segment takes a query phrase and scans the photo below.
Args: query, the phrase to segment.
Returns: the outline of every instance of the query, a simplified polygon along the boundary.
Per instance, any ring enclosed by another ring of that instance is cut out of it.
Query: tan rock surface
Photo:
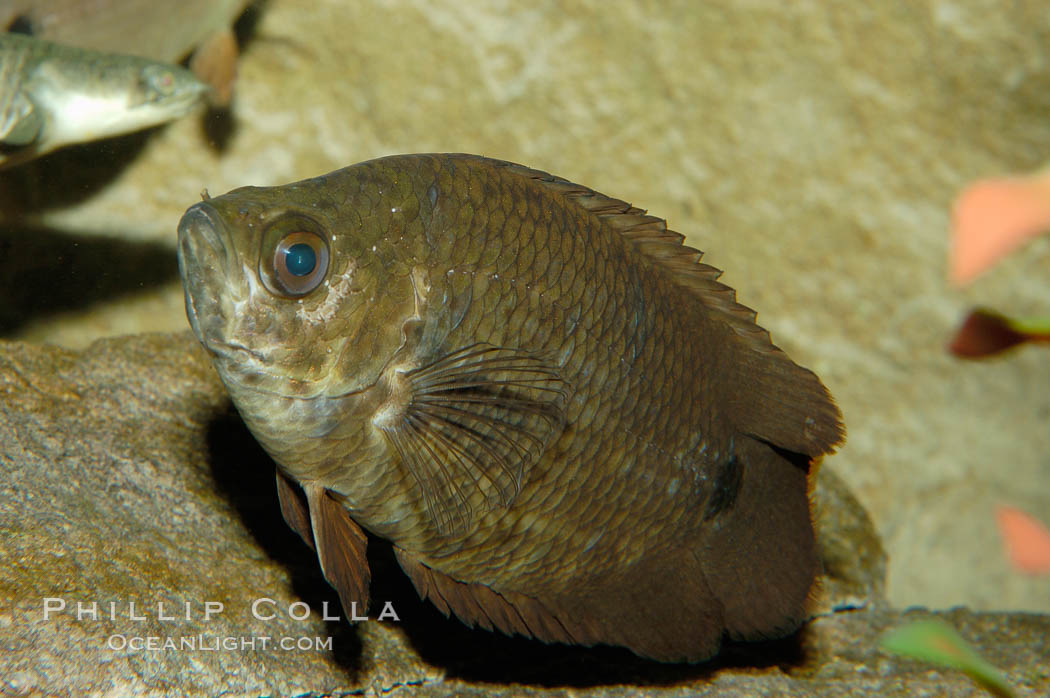
[[[948,212],[953,195],[969,180],[989,174],[1038,167],[1050,158],[1050,17],[1039,2],[995,3],[978,0],[900,0],[885,3],[677,2],[498,3],[415,0],[273,0],[264,6],[241,65],[233,131],[221,152],[208,147],[200,122],[184,119],[150,139],[137,137],[67,152],[0,176],[1,297],[11,288],[49,289],[49,304],[35,306],[36,293],[2,314],[5,334],[81,346],[104,332],[184,327],[169,266],[151,260],[145,268],[108,237],[172,247],[175,222],[204,186],[217,193],[244,184],[277,184],[392,152],[455,150],[506,158],[559,174],[652,210],[704,251],[790,354],[819,372],[843,408],[850,440],[830,461],[869,509],[890,553],[888,595],[894,604],[1050,611],[1050,583],[1012,573],[1004,560],[994,525],[994,506],[1004,501],[1050,521],[1050,363],[1037,347],[985,364],[958,363],[944,353],[944,344],[967,306],[982,301],[1019,314],[1047,313],[1050,238],[1038,241],[965,291],[950,290],[944,280]],[[61,258],[24,276],[26,238],[16,216],[53,231],[63,243]],[[94,277],[135,278],[94,294],[79,284]],[[112,245],[115,254],[80,261],[74,245]]]
[[[775,643],[732,645],[715,662],[691,667],[655,664],[618,649],[554,646],[467,628],[420,601],[383,542],[371,543],[373,620],[353,625],[321,618],[324,609],[340,617],[336,595],[319,576],[316,557],[281,520],[269,461],[231,410],[210,363],[187,332],[104,339],[79,352],[0,340],[0,670],[0,693],[7,695],[341,695],[352,694],[624,696],[747,693],[789,695],[912,695],[918,691],[973,695],[979,693],[965,676],[882,654],[877,643],[886,629],[927,613],[890,611],[881,600],[885,560],[865,513],[826,468],[816,489],[822,556],[830,577],[823,580],[822,613],[796,637]],[[979,614],[963,610],[941,614],[1003,671],[1022,696],[1050,691],[1050,617],[1024,614]],[[389,601],[399,620],[376,620],[383,601]],[[224,604],[207,619],[208,603]],[[302,650],[317,639],[329,645]]]
[[[3,491],[0,520],[0,694],[9,695],[217,695],[229,686],[236,695],[293,694],[309,676],[309,689],[323,693],[369,686],[384,688],[439,679],[441,670],[422,664],[392,623],[366,623],[357,632],[346,622],[324,622],[321,614],[327,602],[334,617],[343,615],[308,551],[281,520],[272,480],[272,466],[231,413],[224,389],[194,339],[188,335],[153,334],[98,342],[83,353],[0,342],[0,468]],[[299,650],[297,642],[331,642],[331,650]],[[301,621],[302,607],[291,606],[306,599],[312,613]],[[287,637],[293,649],[280,647]]]

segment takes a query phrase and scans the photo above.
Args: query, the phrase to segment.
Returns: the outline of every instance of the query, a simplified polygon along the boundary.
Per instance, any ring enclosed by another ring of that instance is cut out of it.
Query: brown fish
[[[179,258],[190,324],[210,353],[246,424],[278,464],[278,487],[285,518],[317,552],[324,573],[346,604],[368,599],[365,529],[392,542],[398,559],[421,595],[466,623],[554,642],[619,645],[660,661],[702,661],[717,652],[723,635],[738,639],[776,638],[799,627],[818,567],[807,489],[812,460],[842,442],[840,415],[821,381],[774,346],[754,316],[664,221],[628,204],[534,169],[469,155],[405,155],[374,160],[283,187],[242,188],[191,207],[179,225]]]

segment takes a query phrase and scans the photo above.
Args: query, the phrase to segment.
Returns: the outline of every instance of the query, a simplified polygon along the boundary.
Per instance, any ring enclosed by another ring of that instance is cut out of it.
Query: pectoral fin
[[[233,89],[236,79],[239,51],[236,39],[231,29],[225,29],[213,33],[198,46],[190,60],[189,67],[201,80],[213,88],[211,99],[214,105],[221,108],[227,108],[232,100]]]
[[[25,64],[25,55],[18,54],[0,62],[0,85],[4,85],[0,92],[0,144],[10,147],[19,147],[28,145],[37,140],[44,123],[41,113],[23,89],[23,68]]]
[[[29,145],[36,141],[43,125],[43,119],[30,101],[24,98],[19,99],[20,95],[15,95],[13,103],[6,105],[0,104],[0,143],[6,146],[15,147],[20,147]],[[7,111],[6,107],[10,107],[11,111]]]
[[[419,486],[429,515],[442,535],[453,535],[466,531],[476,515],[511,503],[519,493],[531,467],[563,429],[567,390],[556,365],[549,359],[518,349],[479,344],[461,349],[404,375],[409,395],[402,410],[381,425]]]

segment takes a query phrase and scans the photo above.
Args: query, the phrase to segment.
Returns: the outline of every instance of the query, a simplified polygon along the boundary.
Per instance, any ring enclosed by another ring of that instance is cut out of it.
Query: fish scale
[[[322,569],[345,603],[368,601],[364,529],[388,541],[421,595],[470,624],[555,642],[618,644],[660,661],[702,661],[716,652],[724,636],[755,640],[789,633],[803,621],[818,563],[807,494],[814,460],[831,451],[844,437],[839,413],[819,379],[778,350],[735,297],[663,221],[619,201],[536,170],[469,155],[406,155],[375,160],[283,187],[240,189],[192,206],[179,226],[179,257],[191,325],[211,355],[245,422],[275,460],[284,517],[317,552]],[[280,276],[285,239],[308,242],[327,265]],[[215,249],[201,241],[216,236],[242,261],[239,271],[208,262]],[[267,317],[270,328],[224,311],[223,298],[252,296],[245,312]]]
[[[607,430],[601,427],[592,430],[588,425],[602,425],[609,422],[610,414],[652,416],[676,405],[671,401],[657,404],[655,410],[644,404],[623,404],[631,395],[638,396],[636,392],[625,388],[622,384],[624,376],[620,375],[618,380],[609,380],[617,365],[610,357],[621,355],[628,336],[622,329],[628,326],[625,316],[627,310],[624,304],[615,301],[624,298],[623,280],[626,275],[625,270],[612,269],[610,285],[614,291],[609,296],[614,302],[603,307],[593,308],[589,315],[594,325],[579,328],[584,337],[583,343],[601,353],[605,344],[612,340],[613,344],[604,357],[585,357],[579,362],[595,365],[598,369],[589,382],[580,384],[579,391],[584,395],[611,396],[614,402],[610,403],[599,402],[600,411],[586,421],[588,428],[586,432],[572,437],[576,443],[598,443],[597,451],[609,454],[611,462],[629,460],[623,453],[624,443],[609,443]],[[583,300],[585,285],[606,286],[603,282],[587,281],[586,255],[579,269],[568,263],[563,264],[555,282],[563,288],[561,296],[569,298],[567,304],[573,305]],[[586,530],[593,507],[580,507],[578,503],[566,506],[559,502],[550,508],[562,511],[562,527],[570,531],[578,527]],[[471,569],[471,561],[459,560],[453,576],[462,579],[477,579],[499,572],[490,568],[482,552],[478,570]],[[566,261],[580,260],[575,247],[588,248],[596,243],[581,236],[561,236],[562,255],[559,259]],[[571,488],[571,480],[579,470],[579,459],[572,459],[567,464],[563,458],[559,461],[566,464],[556,472],[563,476],[549,489],[553,492],[562,492]],[[662,503],[654,501],[628,501],[629,508],[641,518],[656,514]],[[652,376],[656,384],[669,385],[661,372],[665,367],[656,360],[657,374]],[[612,498],[622,500],[645,490],[637,485]],[[490,341],[497,344],[512,343],[516,338],[501,335],[490,336]],[[659,337],[645,345],[656,351],[667,343],[667,338]],[[521,494],[520,505],[523,509],[531,508],[530,491]],[[561,229],[584,228],[579,222],[572,223],[564,220],[560,222]],[[562,553],[571,556],[581,551],[566,549]],[[538,578],[529,582],[530,587],[542,582]],[[598,276],[601,272],[592,265],[590,271]],[[594,334],[594,341],[587,342],[587,334]],[[495,537],[489,531],[485,531],[489,541]],[[473,546],[484,551],[487,545]],[[478,328],[470,328],[471,333],[478,333]],[[635,431],[643,431],[645,426],[638,426]],[[558,534],[551,532],[543,540]],[[638,541],[649,547],[650,541]],[[570,373],[580,370],[572,366]],[[562,210],[563,215],[568,218],[568,212]],[[492,293],[492,289],[488,288],[483,292]],[[530,206],[528,211],[534,211],[536,207]],[[482,320],[487,313],[477,316]],[[642,280],[634,278],[636,285]],[[537,489],[542,495],[548,492]],[[590,573],[601,573],[600,569]],[[570,415],[571,421],[577,415]],[[530,223],[536,224],[535,217]],[[612,337],[605,336],[607,331]]]

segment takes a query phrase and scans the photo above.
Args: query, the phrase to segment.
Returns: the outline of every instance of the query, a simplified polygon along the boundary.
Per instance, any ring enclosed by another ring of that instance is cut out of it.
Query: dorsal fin
[[[841,416],[828,391],[815,374],[793,362],[772,340],[768,332],[757,324],[755,311],[737,302],[735,291],[718,280],[723,271],[701,262],[703,252],[683,245],[684,236],[668,228],[665,221],[627,203],[541,171],[507,163],[506,168],[518,175],[532,179],[595,215],[634,244],[639,251],[668,270],[674,279],[729,328],[739,345],[732,364],[737,375],[727,377],[729,385],[734,386],[727,397],[727,413],[741,431],[789,450],[813,456],[831,452],[845,438]]]

